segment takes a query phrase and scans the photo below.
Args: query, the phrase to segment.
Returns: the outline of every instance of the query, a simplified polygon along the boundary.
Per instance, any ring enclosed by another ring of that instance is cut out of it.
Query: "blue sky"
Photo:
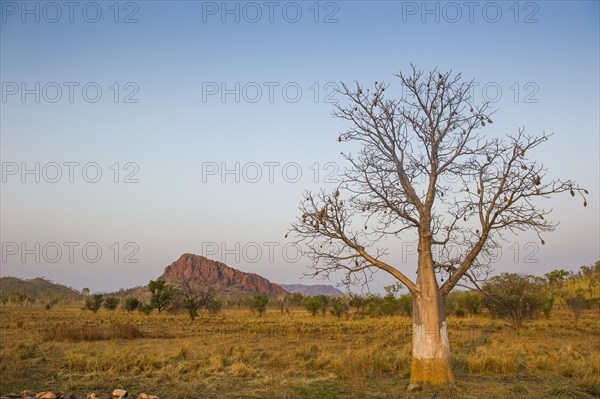
[[[284,235],[294,217],[303,190],[334,186],[325,177],[345,167],[339,152],[348,150],[334,140],[345,125],[331,117],[332,82],[389,82],[393,93],[398,84],[394,75],[414,64],[421,69],[451,69],[478,83],[474,99],[497,99],[495,123],[483,132],[499,136],[525,126],[527,133],[556,133],[535,155],[547,165],[551,176],[574,178],[591,191],[588,208],[566,194],[542,204],[554,210],[553,219],[561,222],[556,232],[547,235],[544,248],[527,246],[537,239],[527,233],[510,239],[496,265],[496,271],[521,271],[539,275],[556,268],[571,269],[600,259],[599,246],[599,12],[598,2],[476,2],[471,11],[462,3],[372,1],[272,2],[272,22],[266,2],[137,1],[133,2],[76,2],[71,21],[64,4],[2,1],[0,33],[1,121],[1,152],[4,179],[1,192],[2,275],[45,276],[78,288],[86,286],[99,291],[144,284],[184,252],[207,253],[217,244],[220,252],[212,256],[242,270],[256,272],[278,283],[316,282],[299,278],[306,269],[305,261],[292,262],[283,253]],[[380,272],[371,288],[377,291],[394,281]],[[22,168],[34,169],[39,162],[40,183],[33,174],[21,176]],[[238,172],[222,175],[223,166],[232,169],[238,162]],[[63,177],[51,183],[58,163]],[[252,182],[258,164],[263,177]],[[73,166],[73,182],[68,181],[69,164]],[[103,173],[97,182],[92,182],[97,169]],[[524,262],[527,253],[536,263]],[[410,273],[414,266],[399,266]],[[32,91],[21,98],[23,88]],[[299,167],[302,177],[293,178]]]

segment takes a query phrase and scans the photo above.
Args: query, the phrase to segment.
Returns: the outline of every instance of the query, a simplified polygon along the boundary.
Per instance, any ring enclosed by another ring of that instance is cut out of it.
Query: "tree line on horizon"
[[[274,298],[263,295],[249,295],[220,299],[221,292],[214,286],[206,284],[191,284],[188,280],[169,285],[164,279],[150,280],[145,288],[150,300],[144,301],[140,296],[126,295],[122,292],[115,294],[90,294],[89,289],[83,289],[79,301],[84,300],[83,309],[95,313],[103,308],[108,311],[120,310],[127,312],[137,311],[147,315],[153,312],[181,313],[186,314],[194,321],[202,310],[213,317],[223,309],[247,309],[261,317],[269,308],[277,310],[282,314],[290,314],[292,310],[303,309],[315,317],[329,314],[339,319],[396,316],[412,316],[413,307],[411,295],[402,292],[404,287],[399,283],[385,287],[385,295],[368,294],[364,295],[350,294],[338,297],[324,295],[305,296],[298,292]],[[483,315],[504,319],[518,332],[526,321],[542,316],[549,318],[554,308],[569,308],[576,322],[585,309],[600,309],[600,260],[593,265],[583,265],[576,273],[560,269],[546,273],[544,277],[506,273],[488,279],[478,290],[456,291],[450,293],[446,301],[448,315],[459,317]],[[4,286],[0,294],[0,302],[4,305],[10,304],[23,306],[42,305],[48,310],[64,300],[73,301],[72,295],[65,298],[47,293],[36,295],[18,291],[6,291]]]

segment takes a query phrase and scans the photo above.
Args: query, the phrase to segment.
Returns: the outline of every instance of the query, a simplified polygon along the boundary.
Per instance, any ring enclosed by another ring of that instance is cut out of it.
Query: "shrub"
[[[481,295],[476,292],[468,291],[463,293],[458,299],[458,303],[460,307],[465,309],[466,312],[470,315],[477,315],[480,313],[482,305],[482,300]]]
[[[410,294],[404,294],[400,296],[398,300],[400,311],[403,315],[408,316],[412,316],[412,298]]]
[[[313,316],[316,316],[317,312],[321,311],[324,314],[326,311],[326,304],[324,300],[324,296],[320,295],[321,296],[308,297],[304,297],[303,304],[304,308]]]
[[[118,306],[120,302],[120,301],[118,298],[114,297],[109,297],[104,300],[103,307],[108,310],[115,310]]]
[[[555,297],[551,295],[548,295],[543,298],[542,308],[542,312],[543,312],[546,319],[549,319],[554,305],[555,299]]]
[[[331,301],[331,307],[332,307],[330,311],[333,316],[337,318],[341,318],[342,315],[348,315],[348,305],[345,300],[344,298],[333,298]]]
[[[454,313],[457,317],[465,317],[466,315],[466,310],[460,307],[456,307],[458,308],[455,308]]]
[[[301,307],[303,302],[304,296],[299,292],[293,292],[288,298],[288,302],[290,306],[297,307]]]
[[[474,291],[453,291],[448,296],[446,300],[446,308],[448,314],[453,314],[459,317],[463,317],[467,315],[478,315],[481,311],[483,304],[482,295]]]
[[[96,313],[100,308],[104,300],[103,295],[99,294],[96,294],[90,297],[86,297],[84,307],[84,309],[89,310],[90,310],[94,313]]]
[[[124,308],[127,312],[131,312],[135,310],[139,307],[141,303],[139,299],[134,297],[129,297],[125,300],[124,304]]]
[[[508,321],[518,334],[524,322],[529,319],[535,318],[539,312],[543,304],[543,288],[534,276],[523,276],[516,274],[502,273],[501,275],[493,277],[487,281],[482,288],[484,305],[489,309],[491,314],[504,319]]]
[[[397,315],[400,310],[400,305],[398,299],[395,298],[393,294],[386,294],[382,299],[380,303],[380,309],[381,307],[380,314],[387,316]]]
[[[577,295],[567,298],[566,303],[569,308],[573,314],[574,318],[575,318],[575,322],[578,322],[581,315],[584,309],[588,308],[588,302],[584,296],[582,292],[578,292]]]
[[[259,315],[260,315],[264,314],[267,308],[267,305],[269,301],[269,297],[263,294],[259,295],[255,295],[249,299],[249,304],[250,308],[253,312],[255,311],[259,313]]]

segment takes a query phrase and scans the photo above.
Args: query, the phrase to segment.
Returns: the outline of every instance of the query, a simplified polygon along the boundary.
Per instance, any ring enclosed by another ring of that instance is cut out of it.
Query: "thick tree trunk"
[[[413,314],[412,361],[410,382],[427,385],[454,384],[455,381],[451,362],[450,351],[443,300],[439,294],[427,296],[425,295],[413,299]]]
[[[419,261],[417,283],[418,294],[413,295],[413,315],[412,360],[410,384],[431,385],[454,384],[455,380],[451,363],[450,350],[446,322],[445,301],[439,290],[433,267],[433,260],[431,255],[430,234],[425,233],[421,236],[419,248]]]

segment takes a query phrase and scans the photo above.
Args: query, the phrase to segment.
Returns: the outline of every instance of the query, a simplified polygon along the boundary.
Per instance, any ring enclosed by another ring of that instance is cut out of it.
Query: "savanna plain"
[[[527,323],[518,335],[503,321],[485,315],[462,317],[449,315],[448,326],[457,384],[450,388],[407,393],[411,358],[411,318],[403,316],[374,317],[353,315],[337,318],[330,314],[313,316],[301,308],[284,312],[270,307],[262,316],[247,309],[224,309],[216,315],[206,313],[193,320],[182,314],[155,313],[149,314],[101,309],[95,314],[74,305],[58,305],[51,309],[5,305],[1,307],[0,393],[18,392],[22,390],[88,393],[110,392],[113,388],[124,388],[134,395],[138,392],[147,392],[165,398],[524,398],[600,398],[600,315],[598,310],[585,310],[576,323],[568,309],[556,309],[549,318],[541,318]]]

